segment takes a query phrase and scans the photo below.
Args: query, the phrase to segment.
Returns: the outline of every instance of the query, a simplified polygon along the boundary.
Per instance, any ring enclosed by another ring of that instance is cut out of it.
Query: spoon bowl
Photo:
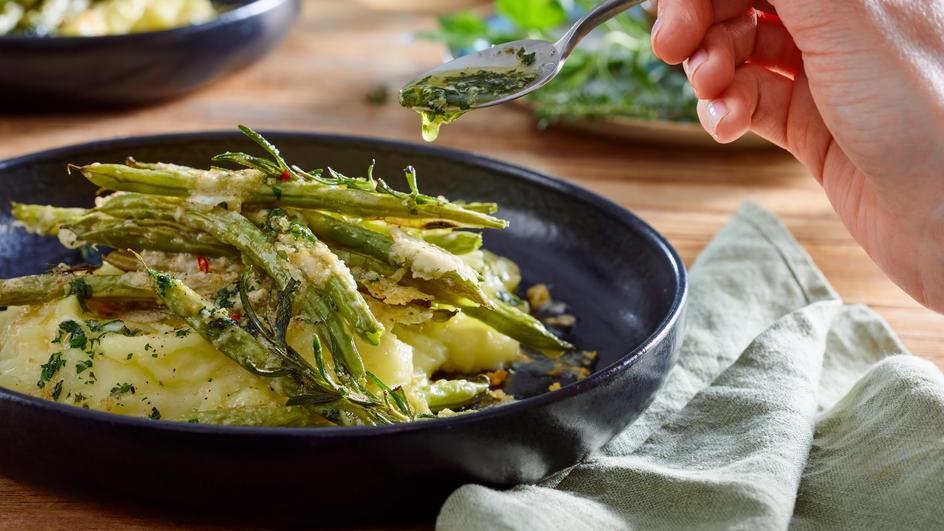
[[[468,110],[498,105],[518,98],[543,86],[556,76],[563,65],[560,51],[553,42],[531,39],[513,41],[497,45],[456,59],[442,64],[419,75],[416,80],[407,85],[407,88],[425,79],[455,73],[473,73],[481,70],[494,71],[509,71],[515,69],[537,76],[522,88],[512,93],[495,95],[491,94],[471,100]]]

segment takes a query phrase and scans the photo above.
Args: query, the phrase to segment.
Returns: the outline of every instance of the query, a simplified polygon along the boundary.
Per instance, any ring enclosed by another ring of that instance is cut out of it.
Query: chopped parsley
[[[528,66],[532,65],[535,61],[536,57],[536,52],[525,53],[525,48],[521,47],[523,48],[519,48],[516,54],[519,59],[523,65]]]
[[[119,383],[113,387],[110,391],[110,395],[117,398],[129,393],[133,395],[135,393],[135,389],[133,385],[129,383]]]
[[[86,370],[90,369],[93,365],[93,360],[84,360],[76,363],[76,374],[80,374]]]
[[[62,352],[56,352],[51,355],[47,363],[41,365],[41,369],[40,378],[37,383],[37,388],[43,388],[59,371],[65,364],[65,360],[62,357]]]
[[[126,360],[130,360],[132,359],[134,354],[132,353],[128,353],[126,357]]]
[[[172,283],[172,279],[169,275],[162,273],[154,273],[153,275],[159,294],[162,296],[166,295],[167,289],[171,287]]]
[[[61,395],[63,383],[63,380],[59,380],[54,386],[52,392],[51,397],[52,395],[53,400],[58,400]]]
[[[219,308],[232,308],[234,305],[232,298],[237,295],[238,291],[237,286],[226,286],[217,291],[215,302]],[[188,334],[190,329],[185,329]]]
[[[69,295],[75,295],[79,302],[80,306],[83,310],[87,309],[85,305],[85,300],[93,295],[91,288],[87,283],[83,277],[79,277],[71,282],[70,287]]]
[[[147,416],[152,419],[157,420],[161,419],[161,414],[157,408],[152,406],[150,414]]]
[[[178,337],[185,337],[190,334],[191,330],[186,328],[182,329],[179,329],[175,331],[175,335]]]
[[[58,328],[59,332],[57,336],[52,342],[55,343],[61,343],[68,340],[69,347],[74,348],[84,349],[88,342],[88,340],[84,330],[80,324],[73,320],[67,320],[60,323]]]

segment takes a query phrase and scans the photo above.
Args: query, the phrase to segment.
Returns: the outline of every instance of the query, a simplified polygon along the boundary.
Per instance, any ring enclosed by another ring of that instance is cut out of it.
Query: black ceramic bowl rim
[[[110,35],[90,36],[47,36],[43,37],[26,35],[0,35],[0,45],[7,44],[24,44],[40,46],[68,46],[83,43],[95,42],[108,43],[119,45],[133,43],[136,39],[151,38],[155,36],[186,35],[192,33],[206,31],[227,24],[244,20],[258,16],[292,0],[252,0],[245,4],[223,12],[212,19],[202,23],[161,30]]]
[[[682,316],[688,292],[687,274],[683,261],[664,237],[635,215],[611,201],[580,186],[521,167],[465,151],[362,136],[328,134],[266,130],[263,134],[312,141],[372,143],[387,148],[417,151],[446,160],[474,165],[507,174],[534,184],[568,194],[578,200],[590,203],[647,235],[670,260],[678,279],[678,286],[668,312],[652,334],[612,364],[579,381],[571,383],[557,390],[468,414],[384,426],[343,426],[330,428],[225,426],[174,421],[159,421],[86,409],[59,403],[0,388],[0,400],[7,399],[24,406],[116,425],[129,425],[160,430],[205,433],[234,436],[265,436],[299,438],[323,437],[327,438],[381,436],[409,431],[443,428],[516,413],[527,409],[568,399],[604,382],[632,366],[665,338]],[[0,172],[39,160],[92,150],[150,143],[194,139],[231,137],[235,140],[243,138],[242,134],[229,131],[206,131],[117,138],[72,145],[29,154],[0,161]]]

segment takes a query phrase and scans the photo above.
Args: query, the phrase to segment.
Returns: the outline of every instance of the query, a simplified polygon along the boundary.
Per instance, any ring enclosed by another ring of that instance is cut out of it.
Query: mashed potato
[[[47,304],[28,307],[12,307],[0,313],[0,386],[20,392],[68,404],[128,415],[185,420],[196,412],[224,408],[281,405],[285,399],[270,388],[265,378],[249,373],[175,318],[153,310],[124,313],[121,321],[110,321],[83,311],[75,296]],[[496,369],[519,357],[519,343],[460,313],[446,322],[412,326],[384,323],[388,331],[377,346],[356,340],[366,368],[392,387],[404,385],[419,410],[428,410],[418,401],[414,386],[424,385],[436,371],[467,373]],[[287,343],[311,360],[313,329],[300,321],[293,321],[287,333]]]

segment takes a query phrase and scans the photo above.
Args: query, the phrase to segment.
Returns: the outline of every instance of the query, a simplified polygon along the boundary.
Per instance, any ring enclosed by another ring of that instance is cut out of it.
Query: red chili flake
[[[233,313],[229,316],[231,320],[235,321],[239,321],[241,318],[241,314],[239,313]]]
[[[284,170],[279,177],[279,180],[283,182],[289,181],[293,178],[291,174],[288,170]]]
[[[197,260],[198,266],[200,271],[204,273],[209,273],[210,269],[210,265],[208,259],[201,255],[197,255]]]

